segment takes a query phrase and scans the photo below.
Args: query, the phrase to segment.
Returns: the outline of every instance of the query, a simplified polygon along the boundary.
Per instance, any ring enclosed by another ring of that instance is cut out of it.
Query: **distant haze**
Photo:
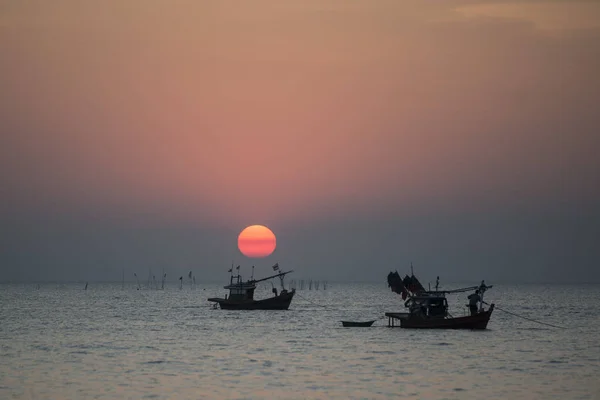
[[[508,282],[600,282],[600,2],[539,0],[530,2],[387,0],[357,2],[334,0],[296,1],[115,1],[2,1],[0,12],[0,281],[69,280],[120,280],[123,269],[128,279],[164,269],[172,280],[193,270],[197,281],[226,281],[232,261],[248,273],[254,263],[257,275],[269,274],[277,261],[283,270],[294,269],[296,278],[383,281],[390,270],[408,273],[412,261],[421,280]],[[250,224],[265,224],[277,235],[277,250],[266,259],[249,259],[238,253],[237,236]]]

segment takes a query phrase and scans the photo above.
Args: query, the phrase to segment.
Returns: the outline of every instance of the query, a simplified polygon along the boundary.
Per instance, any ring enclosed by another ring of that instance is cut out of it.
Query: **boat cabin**
[[[448,304],[445,296],[437,295],[422,295],[420,296],[415,296],[410,298],[405,302],[405,306],[409,309],[410,314],[433,317],[446,317],[448,313]]]
[[[229,290],[229,294],[228,299],[235,301],[244,301],[253,300],[253,297],[256,286],[255,282],[251,281],[243,282],[240,275],[236,275],[237,280],[238,281],[234,282],[234,276],[231,277],[230,284],[223,287]]]

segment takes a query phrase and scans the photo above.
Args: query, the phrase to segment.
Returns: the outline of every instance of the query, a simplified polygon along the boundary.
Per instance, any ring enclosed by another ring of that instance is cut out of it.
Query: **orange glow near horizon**
[[[273,253],[276,247],[276,238],[273,232],[268,228],[262,225],[253,225],[245,228],[238,236],[238,247],[242,254],[251,258],[259,258],[266,257]]]

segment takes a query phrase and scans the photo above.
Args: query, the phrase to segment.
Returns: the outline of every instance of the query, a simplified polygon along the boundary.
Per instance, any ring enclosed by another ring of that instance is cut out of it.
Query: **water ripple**
[[[415,331],[387,328],[385,321],[379,321],[373,327],[359,330],[344,329],[338,325],[340,319],[367,320],[380,318],[385,311],[402,311],[402,302],[383,285],[357,284],[338,284],[325,291],[303,291],[303,296],[327,308],[294,301],[287,312],[247,312],[215,310],[208,306],[205,298],[222,291],[221,285],[200,287],[207,290],[179,290],[178,286],[161,291],[122,289],[120,283],[92,286],[94,290],[82,291],[80,285],[61,285],[35,290],[19,285],[2,285],[0,292],[0,355],[1,398],[26,399],[49,398],[136,398],[227,399],[294,398],[333,399],[430,398],[593,399],[597,386],[594,371],[600,370],[600,346],[596,343],[600,325],[600,312],[594,305],[600,301],[600,286],[496,286],[486,295],[502,307],[528,317],[571,327],[565,331],[541,326],[498,312],[493,315],[488,331]],[[461,316],[464,296],[450,295],[450,306],[459,305],[452,313]],[[256,297],[270,294],[269,286]],[[587,316],[585,322],[575,311]]]

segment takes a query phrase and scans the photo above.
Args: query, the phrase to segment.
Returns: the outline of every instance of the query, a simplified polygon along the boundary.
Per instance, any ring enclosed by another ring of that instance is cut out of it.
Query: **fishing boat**
[[[362,322],[348,321],[341,321],[344,328],[345,327],[368,327],[372,326],[375,321],[376,320],[373,320],[369,321]]]
[[[397,272],[388,274],[388,284],[394,292],[401,294],[405,301],[404,306],[408,308],[408,312],[389,312],[384,315],[388,317],[388,326],[394,327],[398,321],[401,328],[422,329],[469,329],[482,330],[486,328],[495,307],[493,302],[486,311],[483,306],[483,294],[493,286],[486,286],[483,280],[479,286],[468,287],[450,290],[439,290],[439,276],[434,290],[425,290],[413,273],[402,280]],[[449,313],[446,294],[478,290],[480,297],[480,307],[470,315],[460,316],[453,316]]]
[[[224,298],[208,298],[208,302],[213,302],[215,307],[219,307],[226,310],[288,310],[295,293],[295,289],[286,290],[284,284],[284,276],[294,271],[280,272],[278,263],[272,267],[277,273],[271,276],[259,279],[254,279],[253,274],[250,280],[244,281],[239,273],[239,265],[237,268],[238,274],[233,276],[233,268],[228,271],[232,273],[229,284],[223,287],[229,291],[229,295]],[[254,292],[257,286],[257,283],[269,280],[279,277],[281,285],[281,292],[278,293],[277,289],[273,287],[272,291],[274,295],[268,298],[258,300],[254,298]]]

